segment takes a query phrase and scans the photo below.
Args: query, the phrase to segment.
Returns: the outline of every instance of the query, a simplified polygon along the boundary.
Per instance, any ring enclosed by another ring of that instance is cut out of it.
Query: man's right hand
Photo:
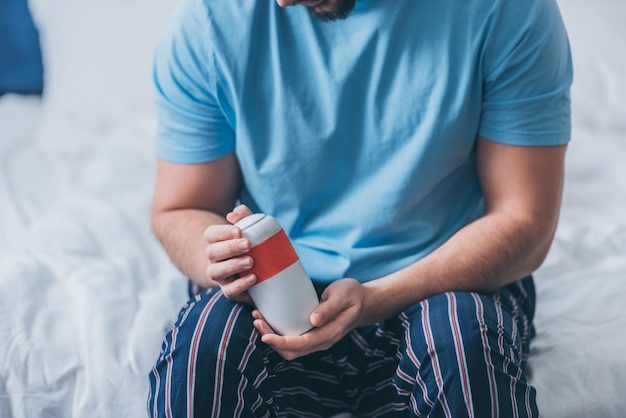
[[[251,247],[250,241],[242,236],[242,230],[232,224],[253,213],[244,205],[240,205],[227,214],[226,218],[231,224],[209,226],[204,232],[204,237],[208,244],[205,249],[205,254],[208,260],[208,265],[206,271],[207,278],[218,284],[226,297],[234,301],[252,303],[251,299],[248,293],[249,288],[256,283],[256,275],[244,273],[252,267],[254,260],[247,255]]]

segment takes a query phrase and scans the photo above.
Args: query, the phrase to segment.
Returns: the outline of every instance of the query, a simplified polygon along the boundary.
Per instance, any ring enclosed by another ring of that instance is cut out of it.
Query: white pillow
[[[560,0],[559,3],[571,43],[574,66],[574,83],[572,89],[572,104],[574,125],[613,130],[617,129],[626,130],[626,48],[623,43],[626,38],[626,0]]]
[[[129,119],[138,113],[151,112],[153,107],[151,67],[154,48],[161,32],[177,0],[29,0],[31,9],[40,31],[44,62],[44,119],[42,131],[61,136],[68,134],[68,130],[76,132],[107,129],[120,121]]]

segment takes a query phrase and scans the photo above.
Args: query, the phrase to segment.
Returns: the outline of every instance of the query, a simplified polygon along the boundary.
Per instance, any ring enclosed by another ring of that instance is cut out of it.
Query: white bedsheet
[[[8,95],[0,99],[0,418],[77,417],[142,417],[145,413],[147,374],[159,350],[160,342],[186,298],[185,282],[171,264],[149,230],[148,215],[154,172],[154,114],[143,110],[99,124],[83,114],[80,125],[73,124],[72,114],[52,109],[57,127],[75,127],[71,137],[62,129],[41,136],[40,127],[50,126],[50,103]],[[536,317],[537,336],[531,346],[530,377],[537,389],[540,411],[547,418],[618,418],[626,415],[626,308],[626,163],[626,126],[622,117],[626,112],[626,53],[611,47],[619,31],[626,37],[626,5],[621,0],[562,0],[562,8],[573,46],[577,77],[574,92],[574,137],[569,149],[563,211],[555,242],[546,262],[537,273],[538,305]]]
[[[540,409],[544,417],[626,417],[626,333],[626,231],[626,164],[622,161],[626,156],[625,132],[599,132],[578,125],[568,152],[566,186],[561,220],[556,238],[547,260],[535,276],[538,296],[536,320],[537,337],[531,343],[530,371],[531,379],[537,390]]]
[[[0,135],[2,146],[0,168],[1,249],[0,258],[0,417],[137,417],[145,415],[147,373],[158,353],[160,342],[187,296],[184,282],[168,261],[149,230],[148,209],[153,175],[152,120],[144,120],[102,135],[100,144],[65,148],[60,152],[35,143],[33,124],[39,116],[39,102],[14,97],[0,99]]]

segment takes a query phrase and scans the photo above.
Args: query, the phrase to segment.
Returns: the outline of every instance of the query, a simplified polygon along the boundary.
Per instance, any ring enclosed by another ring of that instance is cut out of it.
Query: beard
[[[346,19],[355,6],[356,0],[324,0],[321,4],[308,8],[312,16],[324,22],[328,22]]]

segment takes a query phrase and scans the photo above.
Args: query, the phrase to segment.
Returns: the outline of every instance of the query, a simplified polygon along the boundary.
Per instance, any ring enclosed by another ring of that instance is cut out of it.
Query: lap
[[[169,377],[187,381],[177,403],[184,399],[185,407],[206,410],[228,408],[233,410],[212,411],[213,416],[227,416],[244,409],[243,404],[256,405],[255,416],[291,416],[306,412],[312,416],[328,416],[347,410],[365,416],[406,416],[409,408],[417,415],[438,411],[444,416],[456,407],[450,399],[459,399],[491,417],[512,409],[533,409],[535,392],[527,385],[522,370],[528,351],[528,343],[532,335],[532,316],[534,297],[531,278],[489,294],[457,292],[438,295],[412,307],[398,317],[373,326],[357,329],[329,350],[287,362],[262,343],[252,325],[251,307],[229,301],[217,290],[210,290],[192,299],[181,311],[174,328],[165,339],[163,351],[151,376],[153,389],[150,401],[157,407],[164,396],[157,397],[154,387],[158,378],[164,391]],[[236,397],[233,402],[222,399],[219,407],[211,403],[212,398]],[[500,406],[504,393],[511,406]],[[520,390],[524,392],[520,401],[515,397]],[[516,388],[516,379],[523,382]],[[230,384],[236,392],[226,388]],[[193,396],[201,391],[203,396]]]
[[[406,318],[405,357],[400,366],[400,376],[411,376],[411,379],[397,379],[398,386],[402,389],[415,388],[412,401],[416,408],[430,416],[471,416],[470,410],[476,416],[536,416],[535,391],[529,384],[523,371],[528,354],[530,340],[533,336],[532,319],[534,311],[534,288],[530,277],[492,293],[454,292],[438,295],[410,308],[402,315]]]

